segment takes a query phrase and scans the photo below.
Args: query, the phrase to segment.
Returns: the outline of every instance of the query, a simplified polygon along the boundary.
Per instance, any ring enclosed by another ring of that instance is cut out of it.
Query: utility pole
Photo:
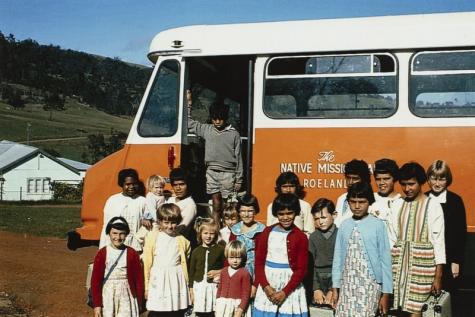
[[[3,188],[5,180],[5,179],[1,173],[0,176],[0,201],[3,201]]]
[[[31,128],[31,123],[27,122],[26,134],[27,144],[28,145],[30,144]]]

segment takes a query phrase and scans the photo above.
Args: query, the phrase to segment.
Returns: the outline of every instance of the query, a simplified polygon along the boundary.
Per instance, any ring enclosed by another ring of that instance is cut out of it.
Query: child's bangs
[[[241,251],[243,250],[236,248],[230,248],[228,251],[228,253],[227,257],[237,257],[242,258],[243,254],[245,254],[246,253]]]
[[[213,222],[209,223],[203,222],[205,223],[201,223],[200,228],[200,233],[204,230],[206,229],[212,231],[214,231],[217,235],[219,232],[219,228],[217,224]]]
[[[230,257],[238,257],[243,259],[243,261],[246,261],[247,257],[246,249],[244,245],[241,241],[237,240],[236,240],[229,242],[225,249],[225,257],[229,258]]]
[[[157,217],[159,221],[167,221],[179,223],[183,220],[182,219],[180,208],[176,205],[171,203],[168,203],[161,205],[157,212]]]
[[[166,214],[164,215],[161,216],[163,217],[159,217],[159,220],[162,221],[167,221],[175,223],[179,223],[181,221],[180,218],[182,218],[178,215],[172,214]]]

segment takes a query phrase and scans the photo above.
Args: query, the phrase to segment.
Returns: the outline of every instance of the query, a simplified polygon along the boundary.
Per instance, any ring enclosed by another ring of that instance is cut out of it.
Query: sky
[[[129,0],[0,0],[0,30],[4,35],[13,34],[17,40],[32,39],[41,44],[53,44],[65,49],[71,49],[111,57],[117,57],[124,61],[146,65],[151,65],[146,56],[152,39],[159,32],[170,28],[188,25],[295,20],[411,14],[449,12],[475,11],[475,0],[329,0],[325,1],[313,0],[241,0],[237,1],[221,0],[161,0],[157,1]]]

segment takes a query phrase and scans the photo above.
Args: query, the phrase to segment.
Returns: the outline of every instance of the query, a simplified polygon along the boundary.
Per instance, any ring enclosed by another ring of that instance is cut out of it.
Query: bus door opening
[[[184,107],[188,106],[188,99],[191,104],[191,115],[193,119],[202,123],[211,123],[209,116],[209,107],[216,102],[227,104],[229,108],[229,117],[228,121],[239,133],[241,137],[241,148],[244,172],[244,179],[242,191],[247,191],[250,186],[250,174],[251,136],[249,135],[252,130],[252,106],[252,84],[250,80],[252,73],[253,58],[249,56],[221,56],[214,57],[186,58],[186,77],[184,103]],[[188,172],[190,189],[194,198],[197,203],[207,202],[209,198],[206,193],[206,168],[204,158],[204,140],[187,132],[187,109],[185,109],[183,120],[183,139],[182,153],[180,165]]]

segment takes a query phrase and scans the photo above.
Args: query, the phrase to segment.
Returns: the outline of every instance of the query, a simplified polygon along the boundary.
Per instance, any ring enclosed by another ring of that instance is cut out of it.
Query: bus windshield
[[[146,102],[144,110],[138,126],[138,133],[143,137],[165,137],[174,135],[177,131],[178,123],[178,114],[179,88],[180,82],[179,73],[179,63],[175,60],[166,60],[161,64]]]

